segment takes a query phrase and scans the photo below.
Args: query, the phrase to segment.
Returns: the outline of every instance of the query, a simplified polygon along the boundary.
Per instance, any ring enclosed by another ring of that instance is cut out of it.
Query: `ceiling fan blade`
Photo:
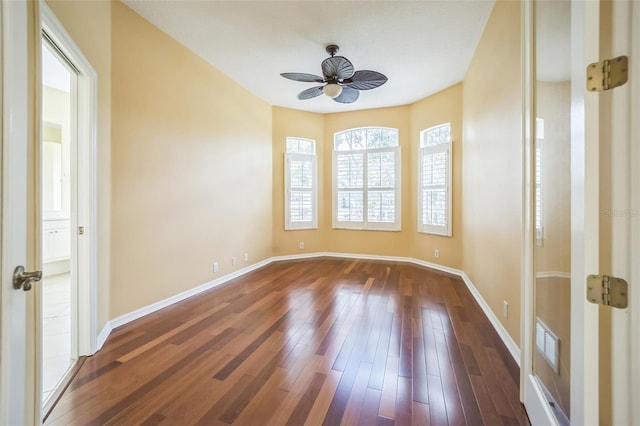
[[[355,89],[351,88],[347,86],[343,86],[341,94],[335,98],[333,98],[335,102],[344,103],[350,103],[354,102],[358,99],[359,95],[359,91]]]
[[[360,70],[355,72],[353,76],[349,80],[344,81],[344,85],[351,88],[359,90],[369,90],[380,86],[387,82],[387,77],[382,74],[378,72],[367,70]]]
[[[324,82],[323,78],[319,76],[313,74],[303,73],[281,73],[280,75],[285,78],[297,81],[306,82],[316,82],[320,83]]]
[[[340,56],[334,56],[324,60],[321,65],[323,74],[326,80],[341,80],[349,78],[353,76],[354,72],[354,67],[352,63],[344,57]]]
[[[303,100],[313,98],[323,94],[323,87],[325,86],[318,86],[311,88],[303,91],[298,94],[298,99]]]

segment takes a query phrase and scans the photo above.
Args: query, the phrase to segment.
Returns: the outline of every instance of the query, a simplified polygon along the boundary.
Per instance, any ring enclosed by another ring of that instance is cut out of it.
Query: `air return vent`
[[[551,332],[549,328],[538,318],[536,318],[536,345],[537,349],[542,356],[549,364],[557,375],[559,373],[559,340],[555,334]]]

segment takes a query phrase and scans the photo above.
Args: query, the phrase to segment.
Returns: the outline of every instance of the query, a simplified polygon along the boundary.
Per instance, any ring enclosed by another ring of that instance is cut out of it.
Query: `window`
[[[315,141],[308,139],[294,138],[288,137],[286,141],[285,164],[285,230],[308,229],[317,229],[317,159],[315,153]]]
[[[451,134],[450,123],[446,123],[421,131],[418,171],[419,171],[418,218],[418,231],[420,232],[447,236],[451,236]]]
[[[400,148],[398,144],[398,130],[389,128],[356,128],[334,134],[333,177],[333,228],[381,230],[390,230],[397,231],[401,229]]]

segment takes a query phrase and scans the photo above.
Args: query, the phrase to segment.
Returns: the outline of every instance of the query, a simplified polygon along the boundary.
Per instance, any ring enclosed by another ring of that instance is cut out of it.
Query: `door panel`
[[[27,316],[27,306],[30,293],[13,289],[12,276],[16,265],[25,265],[29,271],[35,265],[27,264],[27,242],[28,146],[33,147],[33,135],[30,131],[29,112],[32,105],[29,95],[29,73],[28,61],[30,4],[26,2],[2,2],[0,6],[2,47],[2,288],[0,294],[1,302],[0,395],[0,424],[32,424],[34,413],[25,401],[34,400],[35,388],[31,379],[34,373],[27,346],[32,340],[27,334],[34,324],[32,316]]]
[[[599,236],[599,102],[597,96],[586,91],[585,78],[586,64],[598,61],[600,20],[599,1],[582,2],[556,0],[523,2],[525,61],[525,132],[527,144],[527,191],[525,223],[530,230],[525,245],[525,285],[523,293],[524,337],[523,359],[524,401],[533,424],[565,424],[571,419],[571,424],[590,424],[598,419],[598,307],[587,302],[585,295],[586,276],[598,270]]]
[[[567,1],[535,2],[534,9],[536,26],[535,107],[536,125],[534,129],[534,206],[535,212],[534,287],[535,309],[533,371],[551,408],[560,424],[568,424],[570,416],[571,320],[571,178],[570,173],[571,151],[571,58],[564,53],[570,49],[571,33],[571,3]]]

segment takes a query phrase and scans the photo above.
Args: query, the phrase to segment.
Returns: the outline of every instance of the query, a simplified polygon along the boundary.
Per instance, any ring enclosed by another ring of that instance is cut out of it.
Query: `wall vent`
[[[555,373],[559,375],[559,340],[557,336],[550,331],[549,327],[538,318],[536,318],[536,346],[538,351],[549,364]]]

